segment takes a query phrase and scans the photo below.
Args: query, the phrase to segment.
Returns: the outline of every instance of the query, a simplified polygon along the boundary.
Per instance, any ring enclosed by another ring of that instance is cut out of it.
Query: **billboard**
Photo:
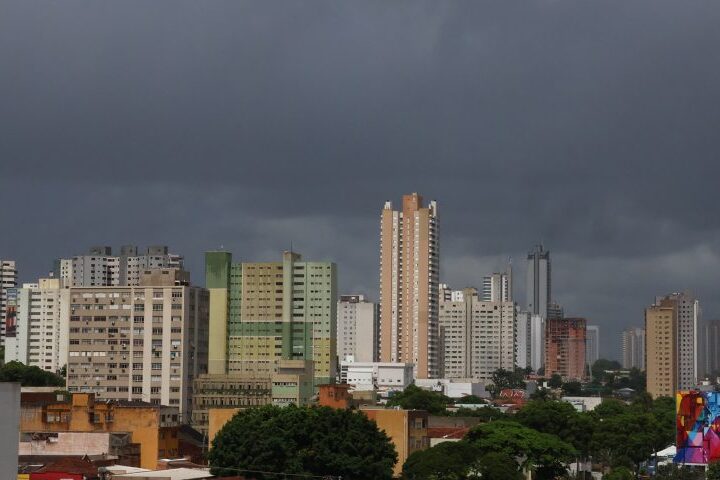
[[[707,464],[714,461],[720,460],[720,393],[716,392],[686,391],[679,391],[676,395],[676,442],[677,452],[674,459],[674,463],[701,464]]]
[[[5,320],[5,336],[8,338],[12,338],[16,337],[17,327],[17,288],[11,288],[6,290],[7,302]]]

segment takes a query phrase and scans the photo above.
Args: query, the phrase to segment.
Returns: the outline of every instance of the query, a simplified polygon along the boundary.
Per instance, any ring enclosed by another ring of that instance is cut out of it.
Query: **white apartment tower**
[[[592,366],[599,358],[599,347],[600,343],[599,332],[599,326],[593,325],[586,325],[586,346],[585,350],[586,358],[586,365]]]
[[[402,210],[393,210],[392,202],[386,202],[381,214],[380,251],[380,361],[387,362],[414,363],[416,378],[437,378],[440,373],[441,354],[438,343],[439,246],[438,213],[436,201],[432,201],[426,206],[418,193],[403,196]]]
[[[376,362],[379,354],[379,318],[377,304],[366,300],[363,295],[341,295],[337,306],[337,354],[341,362]]]
[[[144,253],[139,254],[138,247],[130,245],[120,247],[119,255],[113,255],[112,248],[108,246],[91,247],[86,254],[77,256],[70,259],[56,259],[54,270],[55,276],[62,279],[69,286],[135,286],[139,285],[141,273],[149,269],[167,268],[178,269],[183,269],[183,257],[170,253],[167,246],[149,246]]]
[[[473,288],[463,289],[463,299],[459,301],[445,301],[441,303],[439,317],[443,354],[444,378],[467,379],[482,382],[490,381],[493,373],[498,369],[513,370],[516,361],[515,340],[515,305],[511,302],[487,302],[480,300],[477,290]]]
[[[533,250],[528,253],[527,259],[528,263],[527,274],[527,310],[533,314],[542,316],[548,319],[548,308],[551,303],[551,264],[549,251],[545,250],[542,245],[536,245]]]
[[[532,370],[537,372],[543,364],[544,358],[545,319],[540,315],[535,315],[525,311],[521,311],[516,308],[516,363],[518,367],[523,368],[530,367]]]
[[[74,287],[70,289],[69,343],[67,377],[67,384],[69,392],[94,392],[99,399],[140,400],[155,404],[175,406],[190,419],[193,378],[207,372],[209,295],[207,289],[189,286],[188,273],[174,268],[144,271],[138,286]]]
[[[645,328],[631,327],[623,331],[622,337],[623,365],[624,369],[636,368],[640,370],[645,370]]]
[[[0,346],[5,344],[6,317],[7,311],[7,299],[8,289],[14,289],[17,285],[17,270],[15,261],[11,260],[4,260],[0,259]]]
[[[482,284],[481,301],[503,302],[513,302],[512,285],[512,271],[509,265],[506,272],[494,273],[492,275],[483,277]]]
[[[15,319],[12,329],[8,331],[5,348],[5,362],[18,361],[31,366],[36,366],[46,371],[57,372],[67,365],[68,353],[68,327],[70,307],[70,290],[62,287],[60,278],[42,278],[36,283],[23,284],[22,288],[16,288],[12,300]]]

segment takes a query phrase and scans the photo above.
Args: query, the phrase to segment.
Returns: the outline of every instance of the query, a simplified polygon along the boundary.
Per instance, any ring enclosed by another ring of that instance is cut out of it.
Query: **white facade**
[[[592,366],[599,358],[599,347],[600,343],[599,334],[599,326],[593,325],[588,325],[586,328],[586,345],[585,349],[586,357],[586,365]]]
[[[367,301],[363,295],[341,295],[337,309],[337,352],[340,361],[373,362],[378,360],[379,338],[379,322],[377,304]]]
[[[56,264],[56,275],[62,279],[66,285],[79,287],[100,286],[138,286],[142,272],[149,269],[166,268],[183,269],[183,257],[169,252],[167,246],[149,246],[144,254],[138,255],[138,249],[134,246],[122,246],[119,255],[113,255],[111,247],[92,247],[87,254],[76,256],[70,259],[59,259]]]
[[[678,352],[678,389],[687,389],[694,388],[697,384],[698,378],[702,372],[699,371],[699,359],[698,355],[699,349],[698,335],[700,312],[699,301],[687,293],[670,295],[677,301]]]
[[[525,311],[517,311],[516,316],[516,363],[518,367],[523,368],[531,367],[534,372],[542,366],[544,357],[544,334],[545,336],[544,320],[541,315],[535,315]]]
[[[2,382],[0,385],[0,405],[2,405],[2,414],[0,414],[0,479],[7,480],[16,479],[18,474],[18,459],[19,443],[20,421],[20,404],[21,388],[20,383]]]
[[[0,259],[0,345],[4,345],[5,341],[5,330],[7,302],[7,290],[17,287],[17,270],[15,261],[9,260],[4,260]]]
[[[353,389],[358,391],[383,390],[402,390],[413,382],[413,374],[414,368],[413,364],[401,363],[375,362],[341,362],[341,381],[352,386]]]
[[[485,384],[476,382],[460,381],[453,379],[419,379],[414,382],[418,387],[439,392],[448,397],[454,399],[459,399],[466,396],[473,395],[482,398],[490,398],[490,394],[485,388]]]
[[[542,245],[537,245],[528,255],[527,259],[528,263],[527,274],[527,287],[526,291],[527,297],[526,306],[527,310],[534,314],[548,318],[548,307],[551,302],[551,265],[549,252],[545,250]]]
[[[506,272],[494,273],[492,275],[484,277],[482,283],[481,300],[485,301],[504,302],[513,302],[512,285],[512,271],[509,265]]]
[[[36,366],[46,371],[57,372],[67,364],[68,350],[68,331],[70,295],[68,288],[62,288],[60,279],[45,278],[34,284],[23,284],[22,288],[16,289],[16,298],[15,329],[8,332],[5,351],[5,362],[18,361],[31,366]]]
[[[463,301],[441,302],[439,314],[441,343],[443,351],[444,378],[467,379],[483,382],[488,382],[497,369],[513,370],[516,361],[515,344],[515,305],[511,302],[485,302],[479,300],[477,290],[473,289],[463,289]]]
[[[68,356],[67,383],[69,392],[94,392],[99,399],[138,400],[177,407],[185,416],[191,410],[192,380],[207,371],[208,339],[208,293],[205,289],[183,285],[132,287],[91,287],[70,289],[69,351]]]
[[[629,369],[632,368],[637,368],[641,370],[645,370],[645,329],[643,328],[632,327],[625,330],[622,335],[623,364],[623,368]]]

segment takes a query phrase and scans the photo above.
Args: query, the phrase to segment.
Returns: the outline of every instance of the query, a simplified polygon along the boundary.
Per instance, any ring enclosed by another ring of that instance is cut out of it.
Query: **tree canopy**
[[[0,367],[0,382],[20,382],[22,386],[52,386],[65,387],[65,381],[62,377],[51,372],[43,370],[36,366],[28,366],[20,362],[15,361],[11,361]]]
[[[403,466],[403,478],[410,480],[423,480],[427,479],[442,480],[455,480],[467,478],[471,473],[472,466],[479,458],[481,451],[477,446],[468,442],[462,441],[460,442],[444,442],[425,450],[416,451],[410,455]]]
[[[441,393],[422,389],[411,383],[403,392],[397,392],[391,396],[386,405],[390,407],[398,406],[404,409],[415,409],[428,411],[429,413],[441,415],[445,414],[447,406],[452,403],[451,399]]]
[[[526,385],[524,380],[525,376],[525,369],[516,368],[514,371],[499,369],[495,371],[492,375],[490,383],[487,388],[496,398],[500,393],[503,389],[525,389]]]
[[[394,447],[385,433],[379,430],[375,423],[359,412],[332,409],[328,407],[287,407],[263,406],[242,411],[235,415],[218,433],[212,443],[208,458],[212,474],[228,476],[241,474],[259,480],[275,478],[275,476],[252,472],[278,472],[293,474],[340,476],[347,480],[382,479],[390,480],[397,457]]]

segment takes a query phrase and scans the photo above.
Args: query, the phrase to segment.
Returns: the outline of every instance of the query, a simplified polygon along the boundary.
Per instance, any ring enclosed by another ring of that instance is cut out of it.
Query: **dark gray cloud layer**
[[[720,99],[720,3],[687,1],[591,1],[403,2],[128,1],[118,2],[5,0],[0,5],[0,257],[16,257],[26,282],[48,270],[52,257],[76,254],[92,243],[168,243],[187,256],[196,280],[202,277],[202,251],[222,245],[246,259],[272,259],[291,242],[307,255],[338,261],[344,291],[364,291],[376,297],[378,214],[384,200],[415,190],[439,200],[442,226],[442,279],[454,285],[477,284],[479,277],[513,255],[519,275],[524,274],[523,253],[541,239],[554,254],[555,296],[570,314],[585,315],[603,328],[603,354],[617,355],[621,327],[642,322],[642,309],[657,293],[690,288],[700,295],[706,318],[720,314],[716,286],[720,264],[718,202]]]

